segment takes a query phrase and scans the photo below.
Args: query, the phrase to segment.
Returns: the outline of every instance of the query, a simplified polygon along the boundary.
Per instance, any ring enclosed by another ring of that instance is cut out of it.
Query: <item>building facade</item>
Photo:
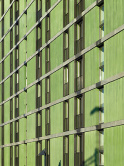
[[[123,43],[124,35],[124,0],[0,0],[0,166],[124,166],[124,150],[123,146],[124,132],[124,63],[124,41]]]

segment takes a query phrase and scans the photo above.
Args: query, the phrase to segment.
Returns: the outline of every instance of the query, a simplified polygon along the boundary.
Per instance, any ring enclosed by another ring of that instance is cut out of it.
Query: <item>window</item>
[[[69,34],[68,30],[64,32],[63,36],[63,40],[64,42],[63,41],[64,52],[63,61],[66,61],[69,57]]]
[[[18,117],[19,115],[19,97],[17,95],[15,98],[15,117]]]
[[[104,130],[101,130],[99,133],[99,163],[100,165],[104,165]]]
[[[46,166],[50,166],[50,140],[46,140],[45,142],[46,146],[45,144],[46,154]]]
[[[63,17],[64,26],[66,26],[69,22],[69,0],[64,0],[63,3],[63,7],[64,19]]]
[[[69,129],[69,102],[67,101],[66,100],[63,104],[63,121],[64,119],[63,124],[63,131],[68,131]]]
[[[45,50],[46,52],[46,57],[45,55],[46,61],[45,60],[46,64],[46,66],[45,64],[46,68],[46,73],[50,71],[50,46],[48,45]]]
[[[83,48],[83,21],[78,22],[80,23],[76,23],[75,27],[76,31],[75,29],[75,36],[76,34],[75,39],[75,54],[76,54],[82,50]]]
[[[10,147],[10,166],[13,166],[13,147]]]
[[[37,131],[36,135],[37,137],[41,137],[42,135],[42,118],[41,114],[42,116],[41,112],[38,112],[36,116],[37,118],[37,128],[36,133]]]
[[[65,136],[64,138],[63,136],[63,146],[64,144],[63,149],[63,166],[69,166],[69,136]]]
[[[41,18],[42,14],[41,7],[42,3],[41,0],[37,0],[36,2],[37,10],[37,17],[36,19],[37,21]]]
[[[64,69],[64,88],[63,86],[64,92],[64,96],[68,95],[69,93],[69,79],[68,72],[69,74],[68,70],[68,66],[65,66]]]
[[[100,6],[99,9],[99,14],[100,12],[99,17],[100,15],[99,22],[99,27],[100,33],[99,31],[100,35],[100,38],[104,37],[104,4]]]
[[[36,106],[37,108],[41,107],[41,82],[39,82],[38,84],[37,82],[37,87],[36,91],[37,93]]]
[[[99,61],[99,65],[100,73],[99,71],[100,75],[100,81],[104,80],[104,46],[103,46],[99,48],[100,56]]]
[[[19,16],[19,1],[17,0],[15,2],[15,21]]]
[[[45,112],[45,119],[46,123],[45,121],[46,125],[46,129],[45,127],[46,131],[46,135],[49,135],[50,133],[50,109],[48,107]]]
[[[36,154],[37,152],[36,159],[36,165],[38,166],[42,165],[42,156],[38,155],[42,150],[42,141],[38,141],[36,144]]]
[[[100,96],[100,107],[99,105],[100,109],[99,114],[99,119],[100,123],[104,123],[104,87],[99,90]]]
[[[36,58],[36,62],[37,74],[37,79],[41,77],[42,75],[42,70],[41,63],[42,65],[41,56],[41,52],[37,54]]]
[[[36,36],[37,40],[36,45],[36,50],[40,49],[40,48],[42,45],[42,37],[41,39],[42,32],[42,30],[41,26],[42,28],[41,24],[42,23],[38,24],[37,28],[36,29]]]
[[[50,7],[50,0],[46,0],[46,11],[48,11]]]
[[[46,41],[47,43],[50,39],[50,18],[49,13],[46,17]]]
[[[16,69],[19,65],[19,49],[17,47],[15,50],[15,57],[16,55],[15,60],[15,67]]]
[[[47,77],[46,80],[46,103],[47,105],[50,101],[50,77]]]
[[[15,142],[18,142],[19,140],[19,121],[17,121],[19,120],[15,121]]]
[[[75,135],[75,152],[74,156],[75,154],[74,159],[74,166],[81,166],[82,162],[83,154],[83,135]]]
[[[19,145],[15,146],[15,165],[18,166],[19,166],[19,146],[17,146]]]
[[[83,10],[83,0],[75,0],[75,17],[77,17],[80,13],[81,15],[81,13]]]
[[[15,78],[16,80],[15,79],[16,84],[15,88],[15,92],[18,92],[19,90],[19,75],[18,70],[15,74]]]
[[[83,127],[83,97],[81,96],[77,97],[75,99],[75,129],[77,129]]]
[[[76,60],[75,63],[75,71],[76,69],[75,74],[75,79],[76,77],[75,81],[75,86],[76,84],[75,89],[75,91],[78,91],[82,89],[83,87],[83,59],[78,59],[80,60]]]

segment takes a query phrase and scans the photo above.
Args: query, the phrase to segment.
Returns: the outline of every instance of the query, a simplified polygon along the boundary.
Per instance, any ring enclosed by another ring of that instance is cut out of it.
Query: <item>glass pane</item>
[[[100,50],[100,63],[104,63],[104,47],[101,47]]]
[[[68,153],[68,137],[65,137],[65,153]]]
[[[47,17],[47,32],[49,29],[49,17]]]
[[[101,37],[104,37],[104,24],[101,28]]]
[[[47,92],[49,92],[49,78],[47,78]]]
[[[39,112],[38,114],[38,126],[42,125],[41,124],[41,116]]]
[[[104,145],[104,131],[100,131],[100,147],[103,147]]]
[[[65,118],[68,118],[68,102],[65,102]]]
[[[38,84],[38,97],[42,96],[40,94],[40,84]]]
[[[49,109],[47,109],[47,123],[49,123]]]
[[[103,88],[99,91],[101,92],[100,95],[100,103],[101,107],[104,107],[104,88]]]
[[[103,66],[100,70],[100,80],[104,80],[104,68]]]
[[[77,114],[78,116],[81,112],[81,99],[79,98],[77,98]]]
[[[100,17],[101,15],[100,21],[103,22],[104,20],[104,6],[101,6],[100,9]]]
[[[65,0],[65,14],[69,13],[68,12],[68,0]]]
[[[77,76],[78,78],[81,74],[81,61],[77,61]]]
[[[65,48],[68,48],[68,33],[65,33]]]
[[[48,139],[47,144],[47,148],[48,156],[50,154],[50,150],[49,143],[50,143]]]
[[[80,136],[77,135],[77,152],[80,152]]]
[[[104,154],[101,154],[100,152],[100,159],[101,163],[99,164],[104,165]]]

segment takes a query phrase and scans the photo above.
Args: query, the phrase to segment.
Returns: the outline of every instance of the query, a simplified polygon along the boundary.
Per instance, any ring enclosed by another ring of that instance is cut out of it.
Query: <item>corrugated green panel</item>
[[[85,48],[92,44],[99,39],[99,7],[96,7],[93,9],[85,15]]]
[[[26,119],[24,118],[22,119],[20,119],[19,122],[19,141],[23,141],[26,140]]]
[[[8,34],[4,39],[4,56],[6,56],[10,50],[10,33],[8,33]]]
[[[104,17],[105,17],[104,19],[105,35],[109,33],[123,24],[124,16],[124,9],[123,11],[124,1],[122,0],[115,1],[113,0],[104,0],[104,5],[105,13]]]
[[[73,98],[69,100],[69,130],[74,130],[74,98]]]
[[[70,58],[74,56],[74,25],[72,25],[69,29],[69,58]]]
[[[35,143],[36,144],[35,142],[32,143],[28,143],[27,146],[27,166],[35,166],[35,162],[36,156],[35,157],[36,151],[35,153],[36,149]]]
[[[23,64],[26,59],[26,41],[25,40],[21,42],[19,46],[19,66],[20,64],[21,66],[22,62]],[[21,39],[21,38],[20,37],[20,39]]]
[[[59,37],[51,43],[50,48],[50,64],[51,70],[60,65],[63,61],[63,35],[62,35]]]
[[[58,1],[56,0],[51,0],[51,7]]]
[[[74,61],[70,63],[69,64],[69,94],[73,93],[74,91]]]
[[[115,75],[124,71],[124,64],[123,66],[124,58],[123,54],[124,50],[124,44],[123,40],[124,36],[124,31],[121,32],[105,42],[104,46],[105,48],[105,59],[104,57],[105,64],[104,62],[105,66],[105,79],[111,76]]]
[[[100,124],[99,123],[99,90],[97,89],[90,91],[86,93],[85,94],[85,127],[96,125]]]
[[[5,2],[4,0],[4,12],[8,9],[10,4],[10,0],[6,0]]]
[[[55,138],[50,140],[50,165],[53,166],[62,166],[63,164],[63,137],[59,137],[61,138]],[[54,150],[55,151],[52,150],[53,148]],[[60,165],[58,164],[61,163]]]
[[[8,78],[4,83],[4,100],[5,100],[10,97],[10,78]]]
[[[55,7],[57,8],[54,8],[50,14],[50,32],[51,34],[50,33],[51,38],[57,34],[63,27],[63,20],[62,22],[63,18],[63,1],[62,1]],[[58,26],[55,26],[56,25]]]
[[[27,112],[29,112],[34,109],[36,108],[36,96],[35,92],[36,88],[35,86],[32,87],[27,90]]]
[[[87,87],[97,82],[99,82],[99,48],[96,48],[94,49],[89,52],[85,54],[85,87]]]
[[[74,18],[74,0],[72,1],[70,0],[69,3],[69,22],[71,22]]]
[[[5,103],[4,106],[4,122],[8,121],[9,119],[10,121],[10,101],[9,101]]]
[[[89,6],[95,2],[95,0],[85,0],[85,9],[89,7]]]
[[[24,166],[26,166],[26,145],[25,144],[23,145],[19,145],[19,165]]]
[[[27,117],[27,139],[30,139],[35,138],[36,134],[35,135],[36,123],[36,114],[33,114]]]
[[[34,29],[27,37],[27,57],[28,59],[31,55],[32,57],[32,53],[33,55],[36,51],[36,29]],[[28,61],[28,63],[29,63],[29,62]]]
[[[51,75],[50,78],[50,91],[51,93],[50,94],[51,98],[51,102],[54,101],[63,97],[63,69],[61,69]],[[56,92],[55,90],[56,88]]]
[[[45,80],[46,79],[42,80],[42,106],[45,105]]]
[[[25,0],[21,0],[20,2],[19,0],[19,14],[21,14],[26,7],[26,1]]]
[[[50,126],[51,134],[53,134],[59,133],[63,132],[63,103],[58,103],[60,104],[55,105],[50,108],[50,125],[51,127]]]
[[[42,136],[45,136],[45,110],[46,109],[42,110]]]
[[[5,149],[4,147],[4,165],[6,166],[10,166],[10,147],[6,147]]]
[[[29,8],[28,7],[27,18],[27,31],[28,31],[33,27],[36,22],[36,2],[35,0]],[[31,0],[28,0],[27,3],[28,4],[29,4]],[[31,44],[31,40],[29,43]],[[34,39],[33,38],[33,40],[34,40]]]
[[[124,78],[122,78],[120,79],[115,81],[108,84],[104,86],[104,96],[105,100],[104,105],[104,119],[105,123],[108,122],[114,121],[122,119],[124,119],[124,110],[123,112],[124,104],[124,86],[123,88],[124,82]]]
[[[123,166],[124,164],[123,156],[124,156],[123,142],[124,136],[124,126],[117,126],[119,127],[115,127],[109,128],[104,130],[104,164],[107,166],[111,166],[116,165]]]
[[[4,144],[9,144],[10,142],[10,124],[8,124],[4,126]]]
[[[20,94],[19,97],[19,115],[22,115],[26,113],[26,93],[24,92]],[[22,105],[22,103],[23,103],[23,104]]]
[[[98,166],[99,164],[99,132],[97,131],[92,131],[90,132],[86,132],[85,135],[85,146],[84,144],[85,148],[85,166]]]
[[[19,21],[19,38],[21,39],[26,33],[26,15],[24,13],[23,15]],[[20,6],[20,5],[19,4],[19,6]]]
[[[36,80],[36,57],[34,57],[34,58],[30,60],[27,64],[27,83],[28,85],[34,81]]]
[[[4,61],[4,77],[7,77],[10,73],[10,56],[8,56]]]
[[[69,138],[69,166],[74,166],[74,135],[70,135]]]
[[[21,69],[20,67],[19,74],[19,90],[24,89],[22,88],[26,87],[26,67],[24,65]]]
[[[45,13],[45,2],[47,1],[43,0],[42,1],[42,17]]]

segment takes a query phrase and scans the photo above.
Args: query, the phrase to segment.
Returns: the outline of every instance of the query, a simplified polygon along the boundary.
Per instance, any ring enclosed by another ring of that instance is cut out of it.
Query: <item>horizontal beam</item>
[[[124,72],[120,73],[116,75],[111,77],[99,82],[94,84],[79,91],[73,93],[67,96],[52,102],[36,109],[31,111],[27,113],[17,117],[8,121],[4,123],[0,124],[0,127],[4,126],[8,124],[23,118],[25,118],[30,115],[38,112],[48,108],[52,106],[60,103],[70,99],[77,96],[85,93],[92,90],[97,88],[99,89],[100,87],[105,85],[109,83],[119,79],[123,77],[124,77]]]
[[[35,142],[42,141],[42,140],[46,140],[55,138],[67,136],[71,135],[84,133],[93,131],[97,131],[95,130],[99,131],[103,129],[112,128],[110,127],[115,127],[119,126],[124,125],[124,119],[122,120],[120,120],[106,123],[93,126],[82,128],[76,129],[78,130],[73,130],[60,133],[50,135],[37,138],[35,138],[31,139],[18,142],[16,142],[4,145],[1,145],[0,148],[3,148],[13,146],[24,144]]]

